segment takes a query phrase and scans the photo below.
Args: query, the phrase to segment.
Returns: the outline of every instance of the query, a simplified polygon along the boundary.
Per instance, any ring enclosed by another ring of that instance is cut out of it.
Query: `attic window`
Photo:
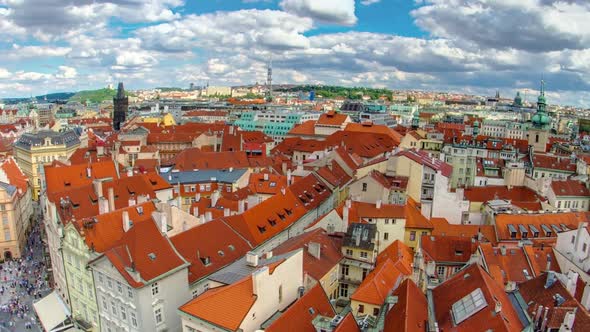
[[[284,221],[286,218],[285,214],[281,213],[278,212],[277,215],[278,215],[280,219]]]
[[[276,224],[276,219],[270,218],[269,217],[268,221],[271,226],[275,226]]]
[[[152,253],[150,253],[149,252],[148,257],[151,261],[154,261],[156,258],[156,254]]]
[[[455,250],[455,255],[457,256],[461,256],[463,255],[463,251],[461,250]]]
[[[264,226],[257,226],[259,231],[261,234],[266,232],[266,227]]]
[[[276,187],[276,182],[270,182],[270,185],[268,186],[272,187]]]
[[[139,215],[143,215],[143,206],[137,206],[136,209]]]
[[[287,215],[291,215],[292,213],[292,209],[284,208],[286,209],[284,209]]]
[[[64,186],[71,186],[71,183],[68,181],[64,181]]]
[[[224,252],[220,250],[219,249],[218,254],[219,256],[223,257],[224,256]]]
[[[228,244],[228,247],[230,251],[234,251],[235,249],[235,247],[234,246],[230,244],[229,246]]]
[[[311,193],[305,192],[305,194],[309,199],[313,199],[313,195]]]
[[[203,264],[203,265],[207,266],[211,264],[210,257],[208,256],[206,257],[199,257],[199,258]]]

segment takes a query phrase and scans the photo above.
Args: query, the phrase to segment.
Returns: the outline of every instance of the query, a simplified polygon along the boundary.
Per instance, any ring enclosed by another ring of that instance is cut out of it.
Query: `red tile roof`
[[[204,224],[196,226],[174,236],[170,239],[179,253],[190,263],[188,278],[190,284],[230,264],[244,256],[252,247],[241,237],[227,225],[220,220],[214,220]],[[215,237],[210,235],[215,233]]]
[[[28,178],[20,168],[16,161],[13,157],[9,157],[0,162],[0,167],[7,178],[9,184],[13,185],[20,191],[20,195],[22,195],[27,191],[29,184]]]
[[[441,330],[448,331],[477,331],[482,329],[482,322],[485,322],[485,328],[495,331],[521,331],[523,327],[514,308],[503,287],[497,283],[477,264],[472,264],[455,275],[440,285],[433,289],[433,295],[436,319]],[[461,323],[456,325],[452,316],[452,305],[478,288],[481,290],[487,304],[487,306],[472,315]],[[499,314],[495,312],[496,301],[500,303],[502,308]]]
[[[547,245],[539,246],[535,246],[527,245],[523,247],[523,249],[535,276],[537,276],[541,274],[547,270],[547,265],[548,261],[551,262],[550,267],[551,270],[559,273],[561,271],[556,259],[552,246]]]
[[[556,238],[557,234],[552,225],[556,226],[561,232],[561,224],[575,230],[580,222],[584,222],[589,220],[589,212],[571,212],[569,213],[557,213],[535,214],[498,214],[495,218],[497,239],[500,241],[515,241],[521,239],[521,233],[518,226],[522,225],[526,231],[527,229],[529,239],[533,239],[532,232],[530,226],[533,225],[540,233],[539,238]],[[508,225],[513,225],[516,230],[516,237],[511,237]],[[547,236],[542,226],[543,225],[550,228],[551,232],[550,236]]]
[[[232,167],[237,169],[242,168],[249,168],[250,166],[248,159],[245,152],[234,151],[218,152],[204,152],[197,148],[190,148],[184,150],[175,156],[173,159],[166,163],[174,165],[174,168],[183,171],[188,171],[196,169],[202,170],[223,169],[228,169]]]
[[[407,177],[398,176],[392,177],[394,176],[388,176],[374,169],[369,175],[378,182],[384,187],[391,190],[406,190],[409,178]]]
[[[354,317],[350,311],[344,318],[342,322],[335,328],[333,332],[360,332],[360,330]]]
[[[569,173],[575,173],[577,167],[575,162],[574,162],[568,157],[561,157],[549,155],[538,154],[534,154],[532,162],[534,168],[563,171]]]
[[[111,160],[108,161],[94,162],[90,164],[64,165],[48,165],[44,166],[45,170],[46,187],[48,193],[53,193],[79,187],[91,184],[94,179],[110,178],[117,179],[117,172],[115,163]]]
[[[288,331],[307,332],[317,332],[312,323],[313,319],[319,315],[326,317],[331,317],[336,314],[329,300],[320,285],[317,284],[295,302],[286,310],[269,326],[264,330],[267,332],[284,332]]]
[[[412,280],[408,278],[394,291],[392,295],[397,297],[397,302],[389,311],[386,315],[385,319],[383,332],[424,332],[428,323],[428,304],[425,296]]]
[[[370,123],[349,123],[344,130],[348,132],[355,132],[370,133],[381,134],[389,136],[393,141],[396,146],[400,144],[401,140],[404,137],[400,133],[384,125],[377,125]]]
[[[395,156],[401,157],[405,157],[417,163],[428,167],[436,171],[441,171],[442,175],[446,177],[450,176],[452,172],[452,166],[436,158],[430,157],[428,153],[420,150],[411,149],[398,152]]]
[[[320,116],[316,124],[316,125],[325,126],[330,126],[339,127],[348,120],[350,121],[348,115],[340,113],[338,113],[334,111],[328,111]]]
[[[434,261],[440,263],[467,263],[471,257],[471,255],[477,252],[477,247],[478,243],[472,238],[467,237],[445,236],[431,236],[425,235],[421,237],[421,248],[425,257],[429,261]]]
[[[279,255],[284,254],[298,249],[303,247],[303,271],[317,281],[321,279],[339,263],[343,256],[341,252],[342,238],[331,236],[324,230],[319,228],[290,239],[274,249],[272,254]],[[308,249],[311,242],[320,244],[320,257],[319,259],[310,254]]]
[[[352,177],[347,174],[345,170],[341,167],[339,163],[333,160],[331,165],[325,166],[321,168],[316,171],[317,175],[334,187],[342,187],[347,183],[352,180]]]
[[[492,243],[497,243],[496,237],[495,230],[493,225],[469,225],[453,224],[449,224],[447,220],[443,218],[432,218],[431,221],[434,227],[431,234],[435,236],[451,236],[466,237],[470,238],[477,237],[481,231],[483,237],[482,241],[488,241]]]
[[[299,135],[306,136],[315,135],[315,125],[316,121],[314,120],[309,120],[304,122],[293,127],[288,133],[290,135]]]
[[[508,200],[522,202],[535,202],[544,201],[546,199],[527,187],[513,187],[510,189],[506,186],[487,186],[483,187],[471,187],[464,190],[464,197],[471,202],[485,202],[498,199]]]
[[[590,191],[582,181],[576,180],[552,180],[551,187],[556,196],[567,196],[590,197]]]
[[[519,285],[519,291],[525,301],[528,305],[528,313],[533,319],[540,305],[549,309],[547,316],[547,329],[559,329],[564,319],[566,312],[575,310],[576,314],[572,331],[590,331],[590,315],[586,309],[575,299],[570,294],[560,281],[556,280],[552,286],[546,288],[545,286],[549,274],[545,273],[531,280],[524,282]],[[555,303],[555,297],[557,293],[566,300],[561,305],[557,307]],[[545,313],[545,308],[542,312]]]
[[[139,288],[145,285],[142,280],[148,282],[164,274],[181,267],[187,263],[178,255],[167,237],[160,232],[154,220],[151,222],[143,222],[133,225],[113,247],[104,254],[118,271],[127,281],[129,285],[135,288]],[[133,269],[139,273],[141,280],[137,282],[130,273]]]
[[[502,245],[499,247],[494,247],[489,243],[482,243],[480,246],[480,251],[483,259],[492,278],[501,285],[505,285],[507,282],[511,281],[520,283],[527,280],[527,276],[533,278],[534,274],[528,262],[527,258],[523,249],[518,247],[503,247],[506,249],[502,249]],[[505,250],[505,254],[502,254],[502,250]]]
[[[351,296],[351,300],[376,305],[383,305],[387,296],[398,287],[402,280],[411,274],[412,270],[413,255],[412,250],[400,241],[396,240],[382,252],[378,255],[375,268],[369,273],[358,288]]]

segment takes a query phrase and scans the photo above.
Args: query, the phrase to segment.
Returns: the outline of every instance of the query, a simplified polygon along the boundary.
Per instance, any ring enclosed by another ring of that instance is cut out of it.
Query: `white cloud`
[[[324,0],[320,1],[314,0],[282,0],[279,5],[284,11],[303,17],[309,17],[319,22],[335,24],[347,26],[351,26],[357,24],[357,18],[355,14],[355,0]]]
[[[361,3],[362,5],[369,6],[373,4],[375,4],[381,2],[381,0],[362,0]]]

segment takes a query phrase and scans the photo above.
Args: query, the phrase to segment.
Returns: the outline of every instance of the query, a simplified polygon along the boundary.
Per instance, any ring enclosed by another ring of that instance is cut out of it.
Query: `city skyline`
[[[325,84],[430,90],[489,95],[498,90],[505,96],[512,96],[519,90],[529,89],[534,95],[541,77],[548,81],[547,92],[549,102],[590,107],[590,96],[588,80],[590,50],[585,42],[590,38],[585,19],[590,13],[590,4],[574,2],[529,0],[524,2],[475,0],[471,1],[327,0],[321,2],[305,0],[274,0],[186,1],[179,0],[135,1],[78,1],[75,6],[66,1],[41,1],[0,0],[1,32],[4,41],[0,43],[0,97],[23,97],[54,92],[88,90],[123,81],[129,89],[196,84],[236,85],[265,82],[267,61],[272,57],[274,70],[273,79],[276,83]]]

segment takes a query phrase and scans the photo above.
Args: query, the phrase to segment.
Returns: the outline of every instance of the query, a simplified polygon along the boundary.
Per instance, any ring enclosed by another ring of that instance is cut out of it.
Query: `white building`
[[[584,288],[581,303],[586,309],[590,309],[590,274],[586,271],[590,271],[590,234],[587,221],[579,224],[578,229],[562,232],[557,234],[557,242],[554,251],[562,273],[574,272],[586,283],[586,287]],[[573,290],[575,291],[575,286]]]

